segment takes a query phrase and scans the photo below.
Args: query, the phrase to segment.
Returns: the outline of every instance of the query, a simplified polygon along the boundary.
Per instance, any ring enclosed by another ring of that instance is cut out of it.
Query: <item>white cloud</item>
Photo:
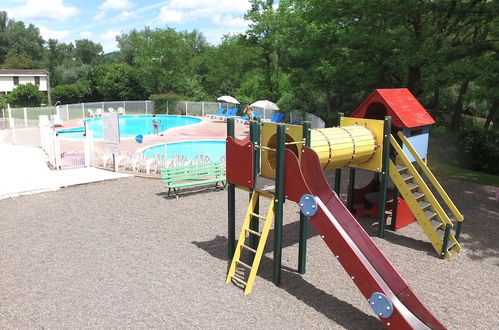
[[[41,36],[46,40],[51,39],[56,39],[60,41],[64,41],[66,37],[70,34],[70,30],[51,30],[41,25],[37,25],[37,26],[40,31]]]
[[[98,12],[98,13],[94,15],[93,19],[98,21],[99,20],[103,19],[106,15],[106,11],[102,11]]]
[[[163,23],[185,23],[196,20],[213,20],[215,16],[225,15],[242,16],[246,11],[250,9],[250,3],[246,0],[173,0],[172,2],[162,7],[158,16],[158,20]]]
[[[65,6],[62,0],[46,0],[42,1],[38,0],[28,0],[24,5],[8,10],[9,16],[20,20],[46,20],[50,21],[54,20],[59,21],[63,21],[77,15],[80,11],[75,7]]]
[[[128,9],[134,6],[134,3],[128,0],[107,0],[98,8],[105,10],[123,10]]]
[[[212,22],[216,25],[230,27],[235,28],[242,31],[246,30],[248,28],[250,21],[246,20],[242,17],[234,17],[230,15],[225,16],[217,15],[213,17]]]
[[[84,31],[82,32],[78,35],[82,38],[88,39],[89,38],[93,36],[93,33],[89,31]]]
[[[116,29],[109,29],[104,34],[100,36],[102,40],[115,40],[116,36],[121,34],[122,33],[120,30]]]

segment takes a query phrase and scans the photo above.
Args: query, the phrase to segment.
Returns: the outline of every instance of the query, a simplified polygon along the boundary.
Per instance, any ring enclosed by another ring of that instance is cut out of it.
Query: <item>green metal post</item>
[[[440,256],[440,259],[445,259],[445,255],[447,250],[450,233],[451,229],[451,225],[449,224],[447,224],[445,230],[443,239],[442,248]]]
[[[340,195],[341,179],[341,168],[337,168],[339,169],[335,169],[334,192],[335,191],[338,196]],[[337,126],[340,126],[341,122],[341,119],[344,115],[344,113],[340,113],[342,112],[338,113],[337,122]]]
[[[255,121],[250,121],[250,138],[251,142],[255,144],[259,138],[257,138],[259,124]],[[256,250],[258,245],[259,239],[256,235],[249,235],[249,243],[248,243],[250,247]],[[250,229],[254,231],[259,232],[259,219],[253,216],[250,221]],[[254,159],[253,164],[254,170],[253,175],[253,179],[254,183],[257,173],[257,163],[256,154],[260,149],[254,148]],[[253,212],[258,215],[259,212],[259,199],[258,197]],[[253,188],[249,194],[250,194],[249,198],[251,199],[251,194],[252,196]]]
[[[283,209],[284,199],[284,170],[285,162],[284,164],[285,148],[285,132],[286,126],[280,122],[277,126],[276,167],[275,196],[275,213],[274,236],[274,257],[273,280],[276,285],[280,285],[281,277],[282,240]]]
[[[235,251],[236,246],[235,233],[235,185],[229,182],[228,183],[228,236],[228,259],[230,265]],[[227,136],[235,138],[235,127],[234,118],[227,118]],[[231,166],[228,163],[227,166]]]
[[[347,207],[351,213],[352,211],[353,213],[353,198],[355,182],[355,168],[351,167],[350,166],[349,173],[349,182],[347,200]]]
[[[379,231],[378,235],[381,239],[384,237],[385,221],[386,202],[388,183],[388,174],[390,155],[390,146],[391,124],[391,117],[386,115],[384,121],[383,144],[382,167],[382,171],[380,177],[379,205],[379,216],[378,214],[379,228],[378,226]]]
[[[396,227],[396,223],[398,206],[398,199],[400,195],[400,193],[397,187],[394,188],[394,189],[392,213],[391,217],[392,217],[390,228],[391,230],[395,231]]]
[[[461,231],[462,223],[461,221],[457,221],[455,235],[454,235],[456,240],[459,241],[459,239]]]
[[[300,218],[299,241],[299,249],[298,272],[301,274],[305,274],[306,270],[306,253],[307,247],[308,225],[308,217],[301,212],[300,213]],[[303,131],[304,145],[310,148],[311,142],[311,123],[308,121],[306,121],[302,123],[303,125]]]

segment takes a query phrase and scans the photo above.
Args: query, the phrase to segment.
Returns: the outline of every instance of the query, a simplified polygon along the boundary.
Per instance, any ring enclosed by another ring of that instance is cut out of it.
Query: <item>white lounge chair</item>
[[[116,111],[114,108],[110,107],[108,108],[108,112],[113,113],[117,112]]]
[[[119,115],[124,115],[125,113],[125,109],[122,107],[118,107],[117,112]]]
[[[51,115],[51,120],[53,128],[54,127],[61,127],[63,126],[63,122],[60,118],[59,115],[55,114],[53,115]]]
[[[89,109],[87,109],[87,113],[88,112],[90,117],[93,118],[95,117],[95,114],[93,110]]]
[[[97,110],[96,108],[95,115],[97,117],[101,117],[104,112],[103,109],[99,108]]]

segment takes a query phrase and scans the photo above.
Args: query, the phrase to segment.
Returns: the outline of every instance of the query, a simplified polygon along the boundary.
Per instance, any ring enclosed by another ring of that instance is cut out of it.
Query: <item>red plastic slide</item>
[[[324,175],[317,155],[312,149],[303,147],[301,167],[296,156],[290,151],[286,149],[285,176],[285,193],[287,198],[298,203],[304,194],[312,194],[316,204],[317,213],[310,217],[310,222],[318,232],[356,285],[372,306],[374,311],[386,327],[397,329],[446,329],[422,304],[405,281],[386,258],[337,196],[331,189]]]

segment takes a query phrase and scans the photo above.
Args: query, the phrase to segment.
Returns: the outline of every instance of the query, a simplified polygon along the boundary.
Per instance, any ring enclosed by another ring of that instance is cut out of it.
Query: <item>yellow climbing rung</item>
[[[251,212],[250,213],[251,215],[258,218],[265,220],[266,220],[266,217],[264,217],[258,214]]]
[[[244,285],[245,285],[244,295],[248,295],[251,291],[257,274],[259,264],[261,260],[268,235],[271,227],[274,214],[274,199],[271,199],[266,218],[254,212],[257,201],[260,196],[267,197],[258,191],[253,191],[251,197],[236,248],[226,280],[227,284],[234,280]],[[257,217],[265,220],[263,227],[262,232],[260,233],[249,228],[252,217]],[[246,233],[250,233],[259,237],[258,245],[256,249],[245,244],[246,237]],[[247,281],[235,276],[238,265],[250,270]],[[243,249],[253,252],[253,260],[251,265],[240,260]]]

